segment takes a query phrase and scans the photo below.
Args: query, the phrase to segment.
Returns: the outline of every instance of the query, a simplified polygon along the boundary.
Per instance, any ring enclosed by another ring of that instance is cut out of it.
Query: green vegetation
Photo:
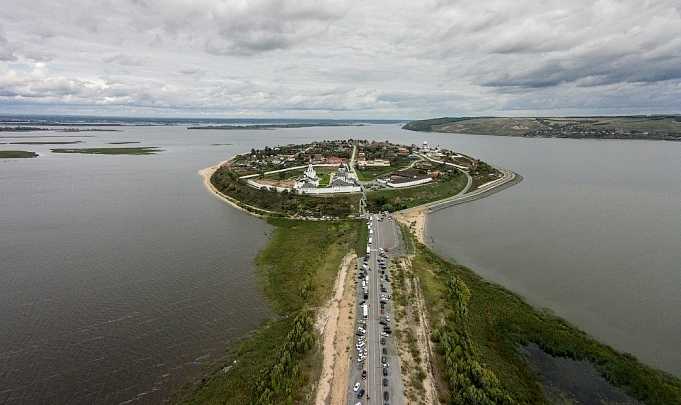
[[[359,180],[364,181],[371,181],[377,178],[391,173],[406,167],[413,161],[406,159],[400,159],[390,163],[392,165],[390,166],[367,167],[362,169],[356,168],[356,172]]]
[[[151,155],[163,151],[157,147],[120,147],[118,148],[84,148],[62,149],[52,149],[52,152],[57,153],[68,153],[91,154],[120,155]]]
[[[419,278],[434,331],[432,337],[437,346],[439,358],[437,366],[446,376],[449,393],[445,392],[451,403],[546,403],[542,390],[533,371],[518,353],[518,348],[529,343],[534,343],[551,355],[590,361],[607,381],[623,389],[630,395],[648,404],[681,404],[681,380],[644,365],[628,354],[622,354],[607,346],[596,341],[563,320],[543,311],[536,310],[516,295],[497,285],[485,281],[463,266],[447,262],[434,254],[423,245],[417,243],[412,268]]]
[[[267,278],[263,282],[268,297],[272,299],[274,307],[280,312],[285,313],[307,305],[313,309],[321,304],[328,296],[342,257],[355,247],[362,234],[362,229],[367,227],[360,221],[301,221],[282,219],[273,219],[269,222],[276,226],[272,239],[265,250],[258,257],[257,264]]]
[[[442,117],[444,118],[439,118],[420,120],[411,121],[404,125],[402,129],[417,131],[423,131],[428,132],[433,131],[433,128],[440,125],[453,123],[462,121],[471,118],[461,117]]]
[[[471,191],[476,189],[482,185],[493,180],[500,178],[503,174],[488,164],[482,161],[478,161],[474,169],[469,172],[472,178]]]
[[[425,388],[423,382],[427,376],[424,366],[428,366],[422,357],[419,348],[416,332],[419,327],[420,318],[417,307],[413,304],[417,298],[415,277],[409,266],[401,260],[399,264],[391,263],[390,267],[392,276],[392,297],[394,305],[394,315],[396,323],[395,337],[400,353],[400,361],[402,373],[408,375],[408,382],[405,386],[405,394],[409,404],[425,404],[424,397]]]
[[[443,199],[453,196],[460,192],[466,186],[467,180],[465,175],[458,171],[453,171],[434,182],[419,186],[400,189],[387,189],[367,192],[367,209],[372,212],[385,211],[390,212],[400,210]]]
[[[16,126],[12,127],[8,126],[0,126],[0,132],[21,132],[42,131],[46,131],[50,129],[48,128],[35,127],[25,126]]]
[[[667,140],[681,140],[681,116],[677,115],[663,116],[582,117],[545,117],[540,118],[522,117],[476,117],[442,118],[414,121],[408,123],[402,128],[419,131],[529,137],[591,138],[602,139],[644,139]]]
[[[19,158],[34,158],[38,156],[38,154],[34,152],[17,150],[0,150],[0,159]]]
[[[330,183],[331,178],[331,174],[329,173],[325,173],[321,174],[318,174],[319,178],[319,186],[322,187],[328,187]]]
[[[360,242],[362,229],[366,229],[362,221],[311,222],[277,219],[270,219],[275,228],[268,246],[258,255],[257,262],[260,282],[277,315],[277,319],[270,321],[230,352],[224,364],[232,364],[227,370],[223,364],[210,376],[183,394],[179,402],[183,404],[311,404],[312,386],[319,374],[319,343],[313,327],[314,310],[330,297],[335,278],[343,256]]]
[[[211,178],[212,184],[222,193],[237,200],[242,203],[267,211],[273,212],[280,216],[304,216],[317,217],[328,216],[340,218],[359,213],[359,201],[361,196],[357,194],[351,195],[344,194],[340,195],[312,196],[300,195],[286,191],[282,192],[258,190],[249,186],[243,181],[239,179],[237,174],[223,166],[215,172]]]

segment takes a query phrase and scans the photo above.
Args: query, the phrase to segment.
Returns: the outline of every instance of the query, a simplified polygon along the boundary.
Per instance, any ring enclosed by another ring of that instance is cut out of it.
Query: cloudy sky
[[[465,1],[427,0],[316,0],[0,0],[0,113],[52,113],[163,116],[387,118],[422,118],[447,115],[555,115],[681,112],[681,0],[533,0],[487,0]]]

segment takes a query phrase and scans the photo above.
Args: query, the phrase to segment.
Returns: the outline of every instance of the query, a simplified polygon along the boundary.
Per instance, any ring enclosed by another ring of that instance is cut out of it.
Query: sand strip
[[[350,360],[349,348],[351,345],[354,320],[354,297],[352,288],[346,288],[350,283],[352,276],[352,270],[356,265],[356,255],[348,253],[344,258],[334,286],[334,295],[326,306],[320,309],[317,317],[316,328],[322,337],[323,364],[314,403],[319,405],[328,404],[345,404],[348,384]]]

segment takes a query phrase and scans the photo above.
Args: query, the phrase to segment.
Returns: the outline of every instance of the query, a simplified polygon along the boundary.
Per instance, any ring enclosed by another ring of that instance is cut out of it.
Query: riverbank
[[[485,281],[468,268],[442,259],[421,243],[417,243],[411,269],[417,276],[425,300],[435,348],[437,374],[443,377],[443,384],[438,387],[441,397],[463,399],[473,392],[477,398],[485,397],[496,403],[550,403],[540,378],[520,349],[534,343],[544,352],[557,358],[566,358],[590,363],[607,382],[620,389],[630,397],[648,404],[681,404],[681,380],[663,372],[642,364],[631,355],[619,352],[595,340],[577,328],[548,312],[535,309],[520,297],[498,285]],[[575,390],[590,390],[590,385],[570,387]],[[592,398],[599,398],[601,393],[589,391]],[[567,399],[574,395],[569,391],[563,393]]]
[[[658,115],[656,116],[603,116],[581,117],[449,117],[412,121],[403,126],[403,129],[418,131],[447,133],[523,137],[591,139],[664,140],[677,141],[681,140],[681,129],[678,125],[681,121],[681,115]]]
[[[317,384],[323,369],[323,351],[322,336],[315,328],[315,321],[319,316],[330,319],[329,299],[333,297],[334,286],[351,275],[346,254],[353,252],[362,236],[363,223],[359,221],[300,221],[270,218],[269,223],[275,227],[268,245],[257,257],[258,280],[276,315],[238,345],[230,350],[225,361],[216,365],[210,375],[181,392],[178,402],[185,404],[202,404],[211,403],[232,404],[313,403]],[[341,321],[345,314],[339,308],[335,334],[345,330]],[[346,278],[337,276],[345,268]]]
[[[232,159],[227,159],[215,165],[199,170],[198,173],[201,177],[205,188],[213,195],[217,198],[237,209],[263,219],[264,216],[256,211],[257,207],[251,207],[253,210],[249,210],[242,206],[240,202],[222,193],[214,187],[211,181],[212,176],[218,169],[220,167]]]
[[[420,243],[426,244],[426,231],[429,213],[455,205],[471,202],[488,196],[512,186],[520,182],[523,178],[518,174],[506,169],[499,169],[502,173],[502,177],[484,184],[474,190],[469,192],[472,185],[472,180],[470,176],[467,176],[468,182],[464,188],[459,191],[456,195],[437,201],[400,211],[398,211],[393,214],[397,220],[408,226]]]

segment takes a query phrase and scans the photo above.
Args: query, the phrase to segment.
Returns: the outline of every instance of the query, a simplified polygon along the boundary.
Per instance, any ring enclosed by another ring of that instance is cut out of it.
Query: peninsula
[[[654,115],[652,116],[629,116],[557,117],[449,117],[412,121],[404,125],[404,129],[416,131],[450,133],[528,137],[595,139],[621,139],[664,140],[677,141],[681,140],[681,115]]]
[[[340,140],[254,149],[200,172],[208,189],[223,201],[267,220],[274,228],[269,244],[257,257],[258,277],[276,315],[231,351],[209,376],[179,392],[177,402],[188,404],[359,403],[436,404],[543,404],[603,401],[610,403],[681,404],[681,380],[640,363],[631,355],[620,353],[545,310],[535,309],[516,294],[480,278],[470,269],[438,257],[423,242],[423,220],[429,211],[483,197],[521,181],[521,176],[463,154],[428,144],[408,145],[358,140]]]
[[[108,155],[152,155],[162,151],[162,149],[155,147],[110,147],[106,148],[59,148],[50,150],[54,153],[83,154]]]

